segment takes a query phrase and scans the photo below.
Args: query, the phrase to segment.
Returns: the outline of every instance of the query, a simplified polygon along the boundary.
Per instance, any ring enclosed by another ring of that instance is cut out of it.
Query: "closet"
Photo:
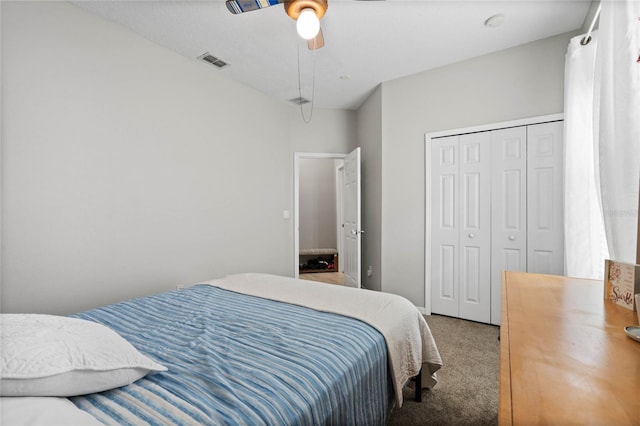
[[[429,138],[428,171],[429,175],[427,191],[430,227],[427,231],[428,276],[431,292],[431,312],[482,322],[496,324],[500,323],[501,274],[503,270],[523,271],[564,275],[563,215],[563,121],[556,120],[540,123],[497,127],[479,131],[466,131],[448,135],[444,132]]]

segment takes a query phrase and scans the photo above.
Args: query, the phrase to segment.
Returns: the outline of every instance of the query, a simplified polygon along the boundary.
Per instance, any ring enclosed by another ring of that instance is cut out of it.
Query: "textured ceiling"
[[[467,0],[425,1],[386,0],[380,1],[329,0],[329,8],[321,22],[326,46],[314,52],[307,51],[305,42],[297,37],[294,21],[286,15],[282,5],[236,15],[227,12],[224,0],[204,1],[78,1],[73,3],[82,8],[123,25],[146,38],[196,61],[206,51],[230,64],[221,70],[204,63],[211,71],[248,85],[274,98],[285,101],[298,97],[298,63],[300,63],[300,84],[303,97],[310,98],[312,94],[313,71],[315,67],[315,106],[322,108],[356,109],[380,83],[477,56],[581,28],[587,15],[591,1],[512,0],[494,1]],[[497,28],[486,28],[483,21],[495,14],[505,14],[504,24]]]

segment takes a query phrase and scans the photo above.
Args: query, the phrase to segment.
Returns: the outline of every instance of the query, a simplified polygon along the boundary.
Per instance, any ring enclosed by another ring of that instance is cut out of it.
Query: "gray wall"
[[[311,122],[307,124],[302,120],[298,107],[292,107],[288,124],[288,133],[292,151],[312,153],[331,153],[346,154],[352,151],[357,146],[356,112],[351,110],[334,110],[318,109],[314,110]],[[293,166],[293,156],[290,162]]]
[[[299,239],[300,249],[332,248],[337,249],[337,228],[335,163],[335,159],[310,159],[300,158],[299,163]]]
[[[293,275],[293,221],[283,219],[283,211],[293,209],[293,152],[308,150],[346,153],[355,142],[355,112],[315,110],[312,126],[302,125],[299,110],[224,78],[217,70],[197,60],[183,57],[65,2],[2,2],[2,240],[2,312],[68,313],[140,295],[158,292],[235,272],[253,271]]]
[[[358,127],[358,140],[361,147],[362,205],[362,227],[365,231],[362,237],[362,285],[369,289],[382,290],[381,273],[381,233],[382,219],[381,215],[382,201],[382,118],[381,87],[378,87],[369,97],[359,109],[357,117]],[[372,275],[368,277],[367,272],[371,265]]]
[[[563,112],[564,60],[569,40],[574,33],[568,33],[385,83],[382,87],[382,219],[380,223],[382,247],[382,290],[404,296],[418,306],[424,306],[425,186],[424,133]]]

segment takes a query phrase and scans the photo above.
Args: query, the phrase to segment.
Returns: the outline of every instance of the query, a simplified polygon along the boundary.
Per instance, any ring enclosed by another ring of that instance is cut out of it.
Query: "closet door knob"
[[[468,236],[468,238],[472,238],[471,239],[475,237],[476,236],[472,233],[469,233]]]
[[[509,240],[513,241],[517,238],[516,237],[512,235],[508,237]]]

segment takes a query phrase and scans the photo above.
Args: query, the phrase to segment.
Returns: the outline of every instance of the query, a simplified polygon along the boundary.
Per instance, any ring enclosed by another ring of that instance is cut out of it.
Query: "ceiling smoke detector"
[[[228,65],[227,63],[212,55],[207,52],[197,58],[212,65],[220,69],[223,68]]]

